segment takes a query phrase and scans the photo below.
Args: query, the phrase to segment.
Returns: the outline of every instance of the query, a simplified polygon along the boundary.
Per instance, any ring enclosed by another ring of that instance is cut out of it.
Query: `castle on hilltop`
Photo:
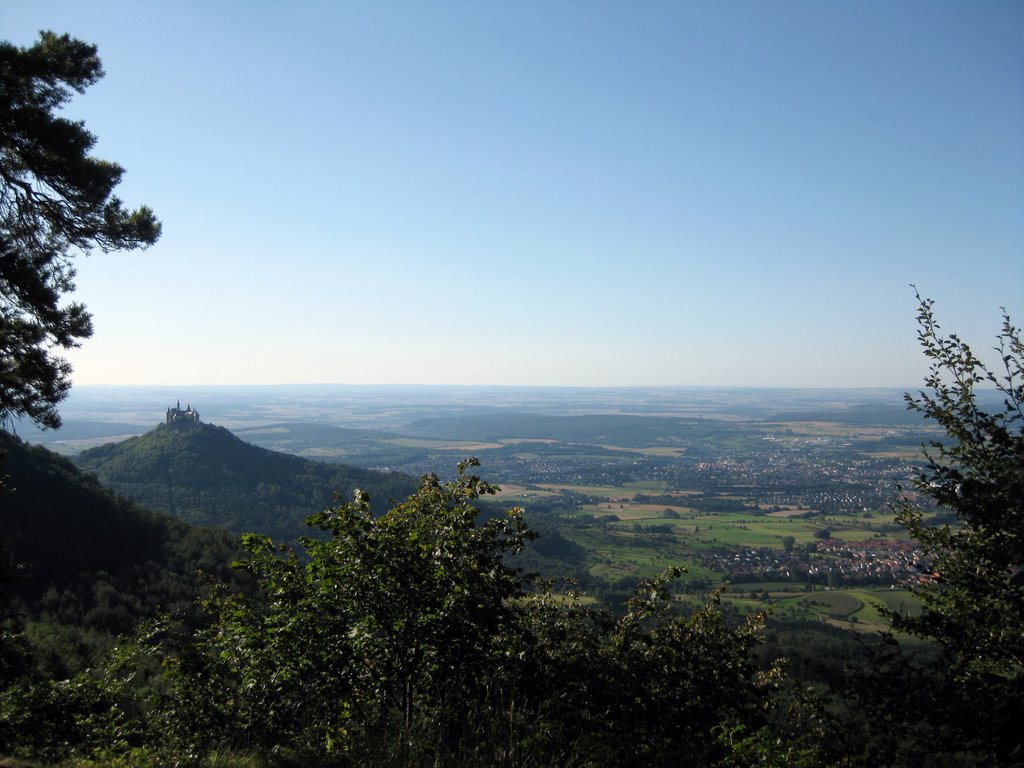
[[[187,423],[198,424],[200,421],[200,416],[198,411],[192,409],[189,404],[183,411],[178,400],[176,407],[167,409],[166,418],[166,424],[172,424]]]

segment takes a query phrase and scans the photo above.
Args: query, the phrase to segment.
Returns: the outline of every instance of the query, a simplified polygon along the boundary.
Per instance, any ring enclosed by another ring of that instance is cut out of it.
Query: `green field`
[[[777,620],[817,621],[861,632],[880,632],[888,629],[889,621],[881,611],[880,606],[898,611],[905,611],[914,615],[920,612],[920,604],[909,591],[900,589],[870,588],[816,589],[810,593],[791,583],[777,584],[753,583],[730,585],[722,596],[723,604],[733,606],[745,614],[755,610],[767,610]]]
[[[611,582],[621,579],[637,580],[654,576],[669,567],[686,564],[694,572],[693,565],[687,562],[694,551],[673,537],[652,536],[636,533],[630,530],[594,526],[590,527],[567,527],[561,533],[585,550],[587,568],[592,575]],[[714,581],[714,575],[700,567],[699,572]]]
[[[559,531],[583,550],[583,564],[592,576],[620,586],[656,575],[669,566],[681,565],[687,570],[680,580],[685,594],[680,597],[696,606],[709,589],[724,584],[724,575],[705,566],[701,558],[717,552],[768,549],[783,552],[787,543],[794,549],[812,549],[824,537],[835,543],[900,538],[892,512],[869,511],[848,515],[822,515],[806,509],[783,509],[784,514],[760,514],[756,511],[705,513],[684,504],[696,494],[672,493],[678,504],[635,502],[636,495],[666,495],[667,483],[652,481],[607,485],[543,485],[543,492],[556,496],[567,490],[594,500],[586,504],[566,500],[573,513],[563,515]],[[732,584],[723,595],[723,606],[742,614],[768,610],[775,621],[819,622],[859,632],[887,631],[890,622],[879,608],[918,611],[919,606],[907,590],[884,587],[828,587],[795,582]],[[718,500],[750,503],[746,497],[720,495]],[[525,490],[515,495],[529,508]],[[812,554],[827,561],[835,555]]]
[[[624,500],[633,498],[643,491],[617,486],[585,485],[551,484],[537,484],[540,488],[557,491],[567,491],[610,500]]]

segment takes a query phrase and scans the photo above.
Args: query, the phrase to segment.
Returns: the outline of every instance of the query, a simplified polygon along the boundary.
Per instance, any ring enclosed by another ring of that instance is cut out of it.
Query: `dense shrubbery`
[[[306,539],[302,556],[275,548],[267,537],[246,536],[249,557],[242,566],[257,578],[262,592],[256,599],[222,591],[206,602],[214,622],[172,659],[174,688],[167,701],[168,731],[177,735],[176,751],[197,754],[222,749],[286,752],[307,759],[333,759],[340,764],[435,765],[625,765],[714,764],[732,754],[724,734],[765,732],[776,682],[756,668],[752,651],[758,640],[758,621],[728,627],[712,605],[687,617],[673,614],[663,578],[643,585],[620,617],[582,605],[571,596],[540,590],[506,565],[503,555],[521,548],[530,535],[517,508],[479,524],[475,500],[493,489],[467,470],[476,463],[463,463],[457,480],[444,484],[428,475],[415,494],[380,518],[371,517],[364,497],[310,519],[331,534],[330,540]]]
[[[235,539],[222,531],[189,526],[168,516],[153,513],[115,496],[78,471],[70,462],[40,448],[32,448],[5,433],[0,433],[0,450],[6,482],[0,484],[0,550],[2,554],[0,608],[0,752],[55,760],[71,754],[95,754],[124,746],[132,726],[134,692],[113,684],[110,661],[119,635],[132,635],[140,623],[162,612],[184,626],[198,627],[203,619],[196,605],[199,569],[239,588],[243,578],[228,566],[240,552]],[[158,679],[153,668],[147,672],[147,684]]]
[[[96,666],[93,655],[63,682],[54,682],[39,660],[43,644],[29,641],[28,623],[10,615],[0,647],[4,676],[0,693],[0,751],[48,760],[76,756],[128,764],[201,763],[221,753],[248,755],[247,760],[321,762],[342,765],[621,765],[716,764],[771,745],[772,717],[780,683],[778,672],[759,672],[752,651],[759,641],[758,621],[730,627],[712,605],[685,617],[674,614],[666,586],[676,573],[642,585],[621,615],[583,605],[570,594],[550,592],[507,565],[506,557],[532,538],[517,508],[499,516],[480,516],[476,501],[494,489],[467,471],[476,463],[468,461],[451,483],[427,475],[416,493],[380,517],[371,515],[365,495],[310,519],[330,537],[303,539],[301,552],[279,549],[266,536],[245,536],[247,555],[238,568],[259,584],[254,592],[224,582],[203,601],[206,619],[190,626],[169,618],[142,627],[140,639],[109,650],[108,662]],[[50,594],[41,602],[53,606],[61,601]],[[70,622],[83,622],[83,614],[68,614]]]

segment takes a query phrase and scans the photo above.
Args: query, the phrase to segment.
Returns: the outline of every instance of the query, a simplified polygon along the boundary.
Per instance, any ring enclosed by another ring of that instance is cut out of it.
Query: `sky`
[[[938,321],[982,351],[994,345],[1003,306],[1020,325],[1024,314],[1024,3],[976,0],[640,2],[357,2],[6,0],[0,5],[0,39],[28,46],[44,28],[96,44],[107,76],[63,110],[98,136],[94,154],[127,169],[117,193],[129,207],[149,204],[163,222],[163,238],[149,250],[77,258],[77,298],[94,313],[95,335],[69,354],[75,384],[446,384],[580,386],[916,387],[928,369],[917,340],[915,289],[935,300]]]

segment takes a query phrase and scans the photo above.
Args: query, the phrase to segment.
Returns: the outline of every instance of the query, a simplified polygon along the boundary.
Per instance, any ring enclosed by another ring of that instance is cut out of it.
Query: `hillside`
[[[5,556],[4,571],[13,563],[19,565],[5,591],[23,601],[32,615],[44,611],[55,619],[114,633],[129,631],[139,618],[160,610],[174,612],[190,610],[199,591],[198,570],[226,579],[234,578],[228,565],[239,553],[236,538],[220,530],[190,526],[167,515],[148,511],[100,487],[95,478],[82,474],[70,461],[42,448],[30,446],[0,430],[0,468],[6,479],[0,494],[0,548]]]
[[[74,461],[84,470],[96,474],[101,483],[147,507],[166,512],[189,522],[220,526],[236,533],[253,531],[288,540],[309,532],[305,518],[335,503],[335,492],[348,500],[357,487],[369,492],[374,511],[383,513],[391,499],[403,498],[415,489],[417,483],[408,476],[324,463],[263,449],[243,441],[223,427],[203,423],[161,425],[143,435],[115,444],[109,444],[82,452]]]

